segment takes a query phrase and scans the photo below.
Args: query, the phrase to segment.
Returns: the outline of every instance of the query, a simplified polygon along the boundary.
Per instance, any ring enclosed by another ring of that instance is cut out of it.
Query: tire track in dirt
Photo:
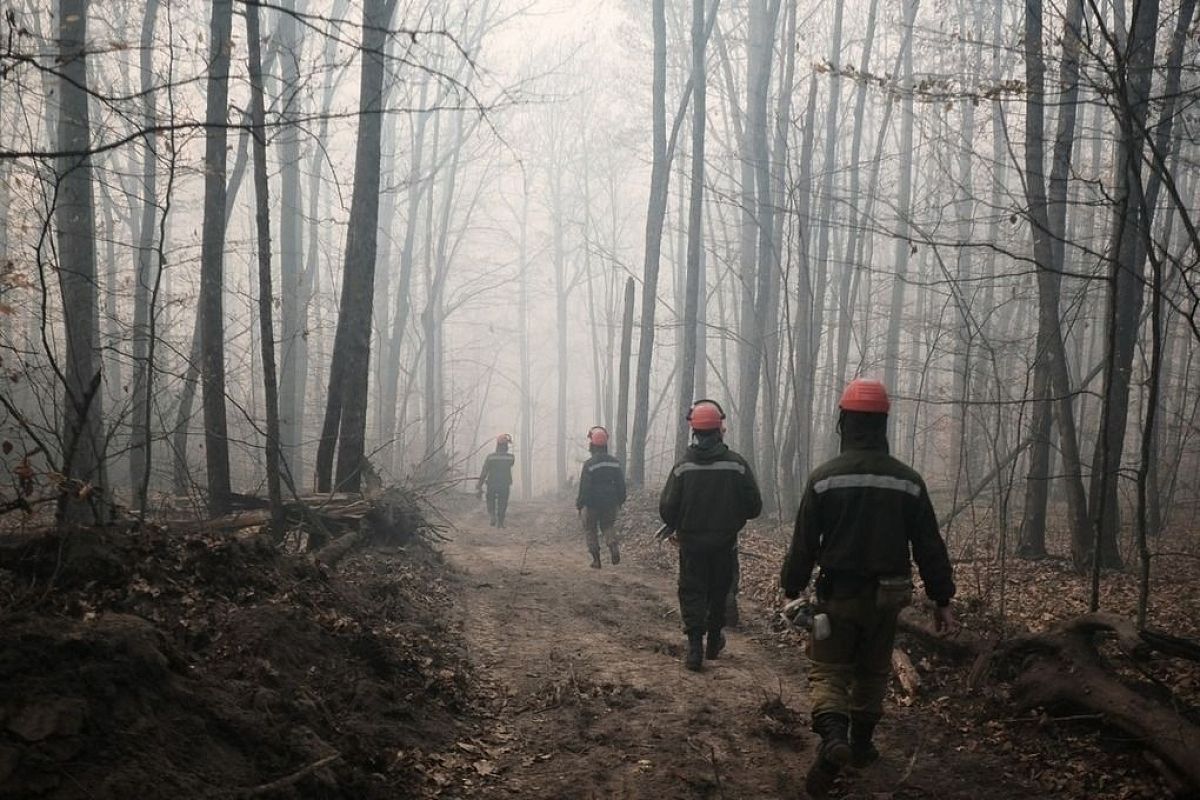
[[[803,775],[816,741],[807,730],[805,680],[798,651],[781,651],[742,632],[730,632],[727,650],[700,673],[690,673],[681,664],[682,639],[672,577],[626,558],[619,566],[593,570],[573,516],[550,504],[523,504],[512,509],[506,530],[491,529],[482,512],[460,515],[444,554],[460,572],[463,625],[470,658],[496,698],[485,728],[491,756],[480,784],[465,796],[485,798],[726,798],[730,800],[802,797]],[[916,720],[900,715],[882,737],[882,745],[898,755],[847,784],[838,796],[848,798],[961,798],[1029,796],[1011,782],[995,793],[981,790],[1001,776],[972,757],[932,758],[934,743],[921,733]],[[761,609],[743,608],[743,618],[767,619]]]

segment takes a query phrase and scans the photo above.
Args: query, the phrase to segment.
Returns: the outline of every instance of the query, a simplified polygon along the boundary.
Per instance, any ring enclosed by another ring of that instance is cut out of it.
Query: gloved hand
[[[950,605],[935,607],[933,614],[933,621],[935,630],[938,634],[945,635],[951,635],[958,632],[959,626]]]

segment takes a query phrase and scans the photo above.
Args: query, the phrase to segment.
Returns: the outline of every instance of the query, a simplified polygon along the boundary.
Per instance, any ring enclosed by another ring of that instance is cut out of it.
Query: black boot
[[[856,768],[861,769],[871,766],[879,759],[880,754],[872,741],[874,730],[880,719],[879,713],[852,713],[849,734],[851,753],[851,765]]]
[[[599,550],[591,550],[592,560],[590,566],[595,569],[600,569],[602,566]]]
[[[826,797],[842,767],[846,766],[851,758],[851,749],[848,741],[849,717],[845,714],[834,712],[824,712],[813,717],[813,729],[822,739],[817,755],[806,776],[806,790],[812,798],[822,798]]]
[[[688,635],[688,649],[685,660],[685,666],[692,671],[700,671],[702,667],[704,648],[703,636],[698,633]]]
[[[612,542],[609,546],[611,558],[611,563],[617,566],[620,562],[620,556],[619,547],[616,542]]]
[[[724,648],[726,644],[726,640],[720,629],[708,631],[705,653],[706,659],[712,660],[717,659]]]

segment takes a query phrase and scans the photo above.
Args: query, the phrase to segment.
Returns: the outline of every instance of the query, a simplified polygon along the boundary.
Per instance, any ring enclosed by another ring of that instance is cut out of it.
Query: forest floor
[[[682,641],[672,574],[644,558],[647,543],[631,542],[620,565],[591,570],[575,515],[548,504],[515,504],[505,530],[491,529],[481,511],[457,517],[458,529],[444,551],[461,573],[466,648],[490,695],[489,722],[476,744],[486,783],[468,794],[473,797],[568,798],[802,798],[803,776],[816,742],[808,729],[806,683],[800,648],[771,630],[772,610],[744,601],[741,630],[730,633],[727,651],[697,674],[681,666]],[[1038,785],[1024,780],[1014,760],[970,746],[963,732],[919,707],[895,707],[878,737],[886,756],[880,765],[845,779],[835,796],[846,798],[1011,798],[1043,796]]]
[[[813,755],[802,640],[777,622],[775,576],[784,543],[779,526],[766,521],[743,534],[741,622],[720,659],[694,674],[683,668],[672,549],[652,543],[655,516],[649,496],[632,498],[619,522],[625,539],[622,564],[593,570],[570,502],[513,502],[506,529],[490,528],[481,503],[445,497],[445,541],[416,535],[403,546],[357,548],[334,568],[279,550],[258,529],[221,530],[205,524],[65,532],[46,529],[0,531],[0,798],[163,798],[638,798],[802,798],[803,774]],[[965,668],[902,636],[923,685],[915,696],[893,691],[879,736],[884,762],[841,781],[833,796],[846,799],[1163,798],[1169,793],[1137,743],[1104,728],[1097,718],[1012,711],[1001,680],[978,691],[966,689]],[[1054,562],[1012,562],[1006,570],[960,563],[960,610],[973,633],[1036,629],[1080,611],[1085,581]],[[1163,561],[1151,623],[1194,638],[1200,618],[1200,558]],[[1200,668],[1163,662],[1140,667],[1190,711],[1200,700]],[[1124,572],[1105,575],[1105,607],[1129,614],[1136,581]],[[1009,586],[1008,617],[998,622],[989,611],[999,587]]]

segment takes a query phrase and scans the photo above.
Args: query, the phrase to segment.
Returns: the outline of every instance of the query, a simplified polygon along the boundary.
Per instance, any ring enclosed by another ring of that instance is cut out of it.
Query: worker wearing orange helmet
[[[797,515],[792,542],[782,566],[781,583],[785,596],[794,600],[807,588],[815,565],[821,569],[816,584],[816,611],[828,615],[829,631],[815,632],[809,642],[813,729],[823,740],[807,775],[806,788],[812,798],[825,797],[843,765],[868,766],[880,757],[871,739],[881,717],[899,611],[912,600],[910,551],[916,562],[928,597],[935,603],[934,622],[939,632],[953,629],[955,621],[949,604],[956,591],[952,568],[925,483],[915,470],[888,454],[887,425],[890,402],[886,388],[878,380],[856,379],[848,384],[840,401],[841,454],[816,468],[809,477]]]
[[[694,402],[687,416],[694,438],[683,458],[672,469],[660,496],[660,515],[679,547],[679,569],[678,592],[682,622],[689,642],[684,664],[689,670],[700,670],[704,659],[716,659],[725,646],[726,602],[733,580],[738,534],[748,520],[756,517],[762,512],[762,497],[748,461],[724,444],[725,415],[720,405],[711,399]]]
[[[486,483],[486,502],[491,526],[504,528],[506,513],[512,481],[512,472],[516,457],[508,451],[513,440],[510,434],[504,433],[497,436],[495,451],[486,457],[477,482],[477,493],[482,493]]]
[[[602,533],[610,553],[612,565],[620,564],[620,556],[616,525],[618,509],[626,500],[626,487],[623,470],[619,460],[608,453],[609,433],[603,426],[595,426],[589,432],[587,438],[590,454],[589,458],[583,465],[580,477],[576,506],[582,517],[587,546],[592,558],[591,568],[601,569],[600,548],[600,534]]]

